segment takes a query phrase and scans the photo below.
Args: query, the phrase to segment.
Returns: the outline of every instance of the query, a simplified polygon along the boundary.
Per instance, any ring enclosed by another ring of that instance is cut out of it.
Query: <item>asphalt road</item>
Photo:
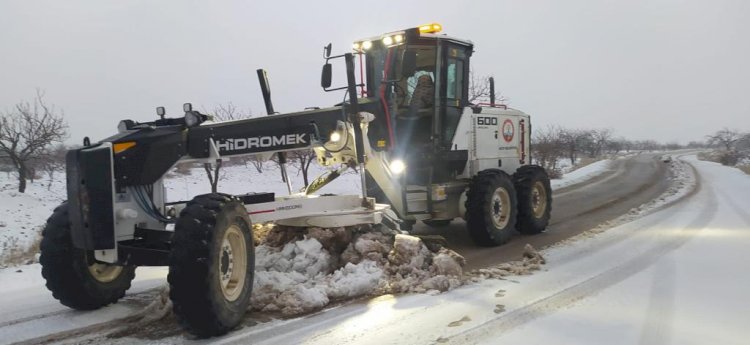
[[[460,219],[455,220],[447,227],[436,229],[431,228],[421,223],[415,225],[413,232],[419,234],[440,235],[446,238],[449,247],[464,256],[467,262],[467,270],[492,266],[521,258],[525,244],[529,243],[536,248],[540,249],[591,229],[604,222],[616,218],[632,209],[657,197],[669,187],[669,181],[667,177],[667,165],[660,160],[660,155],[644,154],[617,160],[612,170],[586,182],[556,190],[553,194],[552,215],[551,222],[546,232],[535,235],[516,235],[510,242],[498,247],[479,247],[473,243],[466,230],[466,223]]]

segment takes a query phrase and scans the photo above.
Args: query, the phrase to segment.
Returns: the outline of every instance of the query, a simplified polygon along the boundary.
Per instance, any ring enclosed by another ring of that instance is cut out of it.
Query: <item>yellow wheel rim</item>
[[[118,265],[113,265],[101,263],[94,263],[88,267],[89,272],[94,279],[102,283],[108,283],[113,281],[118,278],[123,270],[123,267]]]
[[[244,287],[246,276],[248,261],[245,237],[238,225],[231,225],[225,232],[223,237],[219,255],[218,269],[221,289],[224,296],[228,301],[234,301],[238,299]]]
[[[546,189],[541,181],[537,181],[534,185],[532,189],[531,198],[531,204],[533,212],[535,218],[539,218],[543,217],[547,207],[547,194]]]
[[[491,216],[493,224],[497,229],[502,229],[506,227],[510,219],[511,204],[510,203],[510,197],[506,189],[500,187],[495,190],[492,197],[490,208]]]

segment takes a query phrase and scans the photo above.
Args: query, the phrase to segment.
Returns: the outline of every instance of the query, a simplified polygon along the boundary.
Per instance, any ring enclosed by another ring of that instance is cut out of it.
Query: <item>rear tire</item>
[[[46,286],[62,304],[71,308],[81,310],[93,310],[115,302],[122,298],[130,286],[135,274],[135,266],[121,266],[95,262],[91,251],[75,248],[72,244],[67,202],[57,207],[49,218],[43,231],[43,238],[40,245],[40,262],[42,266],[42,275],[46,281]]]
[[[518,231],[524,234],[537,234],[543,232],[548,225],[551,217],[552,198],[552,194],[549,177],[544,169],[538,166],[523,166],[517,170],[513,177],[514,183],[518,197]]]
[[[208,194],[195,197],[181,212],[176,224],[172,247],[169,260],[170,267],[168,279],[170,286],[170,296],[178,322],[188,331],[200,337],[207,337],[225,334],[240,323],[248,307],[254,280],[254,248],[251,223],[241,201],[233,197],[222,194]]]
[[[510,177],[505,173],[499,170],[486,170],[479,173],[473,180],[467,193],[466,208],[466,220],[469,233],[475,243],[481,246],[496,246],[508,242],[514,233],[517,217],[517,206],[516,193]]]

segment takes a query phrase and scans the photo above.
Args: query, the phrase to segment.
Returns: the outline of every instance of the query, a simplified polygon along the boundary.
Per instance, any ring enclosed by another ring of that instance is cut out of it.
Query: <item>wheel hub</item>
[[[114,281],[121,273],[124,267],[117,265],[113,265],[101,263],[95,263],[88,266],[89,272],[94,279],[102,283],[108,283]]]
[[[510,197],[507,191],[503,188],[497,188],[494,192],[492,196],[491,212],[492,212],[491,216],[494,226],[499,229],[502,229],[506,227],[510,219]]]
[[[547,206],[547,199],[546,190],[543,185],[541,181],[537,181],[533,186],[531,196],[532,210],[535,218],[539,218],[543,217],[545,211]]]
[[[220,285],[224,296],[228,301],[233,301],[239,298],[244,286],[246,276],[247,264],[247,253],[244,235],[237,225],[231,225],[225,232],[223,237],[219,255],[220,255],[218,262]]]

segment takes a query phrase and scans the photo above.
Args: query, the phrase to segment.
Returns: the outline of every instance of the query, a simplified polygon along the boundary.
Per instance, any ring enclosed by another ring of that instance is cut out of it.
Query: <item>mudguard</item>
[[[114,205],[113,158],[111,144],[105,143],[68,151],[66,156],[67,188],[72,242],[75,247],[88,250],[111,249],[115,248],[114,219]]]

